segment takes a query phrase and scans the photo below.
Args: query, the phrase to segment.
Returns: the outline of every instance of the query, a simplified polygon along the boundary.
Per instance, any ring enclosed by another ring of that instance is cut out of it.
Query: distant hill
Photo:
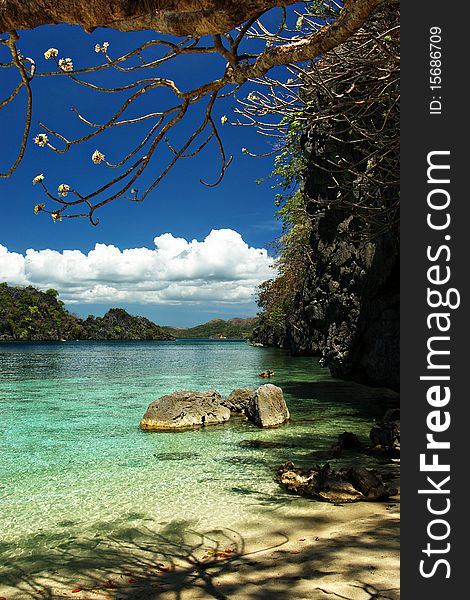
[[[250,337],[254,329],[258,323],[258,318],[235,318],[227,320],[219,319],[214,319],[204,324],[189,328],[177,328],[165,327],[164,329],[170,333],[175,337],[180,338],[199,338],[222,339],[246,339]]]
[[[123,309],[119,308],[112,308],[102,317],[95,317],[91,315],[83,322],[85,333],[82,339],[105,340],[157,340],[174,339],[174,336],[145,317],[137,316],[132,316]]]
[[[71,340],[168,340],[180,338],[245,339],[250,337],[258,322],[258,318],[235,318],[227,320],[213,319],[207,323],[190,328],[161,327],[144,317],[131,315],[121,308],[112,308],[102,317],[90,316],[84,320],[66,310],[62,301],[58,299],[58,292],[54,289],[43,292],[31,286],[25,287],[14,287],[0,282],[0,341],[48,341]]]
[[[64,307],[64,303],[57,298],[58,292],[52,288],[44,293],[32,287],[11,287],[4,283],[0,285],[0,341],[47,341],[70,340],[163,340],[174,339],[171,334],[144,317],[132,316],[122,309],[112,308],[102,317],[89,316],[85,321],[68,312]]]

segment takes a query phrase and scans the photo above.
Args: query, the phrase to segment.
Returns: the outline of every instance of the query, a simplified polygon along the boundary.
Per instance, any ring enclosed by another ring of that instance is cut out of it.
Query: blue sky
[[[33,206],[45,200],[39,186],[31,186],[33,177],[43,172],[52,191],[62,182],[87,193],[109,178],[110,168],[90,162],[91,153],[98,147],[111,160],[125,151],[134,138],[130,129],[118,128],[62,156],[29,142],[24,161],[10,179],[0,179],[2,218],[0,226],[0,278],[16,284],[29,283],[42,288],[52,285],[59,290],[69,309],[81,315],[101,314],[111,306],[120,305],[133,313],[145,315],[160,323],[187,326],[216,317],[253,316],[257,310],[253,298],[254,284],[272,273],[269,245],[280,232],[280,223],[275,217],[273,180],[268,178],[273,166],[273,158],[253,158],[241,152],[242,146],[259,153],[271,150],[268,141],[250,128],[225,125],[221,129],[227,153],[235,156],[223,182],[214,189],[199,184],[200,177],[210,181],[217,177],[218,154],[212,145],[197,157],[179,162],[166,178],[141,205],[120,199],[99,211],[100,224],[95,228],[85,219],[64,220],[55,224],[47,214],[34,215]],[[151,32],[121,33],[111,30],[98,30],[89,35],[76,26],[45,26],[21,35],[20,52],[37,60],[39,72],[56,67],[42,57],[49,47],[59,48],[59,56],[72,58],[75,68],[99,64],[104,56],[94,52],[94,45],[108,40],[110,56],[117,56],[152,38]],[[70,109],[73,105],[98,123],[110,115],[117,98],[83,89],[64,77],[33,79],[34,106],[32,136],[41,131],[37,124],[39,120],[72,137],[86,132]],[[222,74],[224,65],[219,57],[207,61],[197,57],[185,57],[169,64],[162,73],[188,88]],[[23,95],[0,114],[0,120],[4,141],[0,161],[2,171],[17,147],[24,103]],[[149,94],[137,108],[141,115],[168,102],[168,97]],[[224,114],[231,118],[235,102],[231,98],[220,102],[213,111],[216,121]],[[2,69],[2,89],[11,89],[15,74]],[[98,81],[114,86],[121,81],[120,75],[105,73]],[[188,128],[179,128],[174,143],[182,140]],[[155,245],[155,238],[166,241],[164,251]],[[64,250],[76,253],[64,259]],[[211,230],[223,232],[209,237]],[[261,177],[267,180],[260,184],[255,181]],[[245,95],[253,89],[246,85]],[[46,249],[53,251],[44,259]],[[142,248],[142,252],[125,252]]]

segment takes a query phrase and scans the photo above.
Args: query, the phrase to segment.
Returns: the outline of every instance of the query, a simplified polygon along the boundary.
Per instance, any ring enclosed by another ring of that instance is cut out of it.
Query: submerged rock
[[[236,413],[244,413],[249,403],[254,397],[257,390],[245,388],[237,388],[231,392],[227,399],[221,401],[222,405],[227,407],[231,412]]]
[[[248,419],[259,427],[276,427],[289,420],[290,416],[289,411],[284,398],[282,389],[272,384],[266,384],[259,387],[255,392],[253,397],[249,401],[245,413]]]
[[[333,456],[340,456],[344,450],[361,450],[362,446],[361,442],[355,434],[351,432],[344,432],[338,436],[337,444],[333,445],[331,449]]]
[[[397,490],[386,486],[380,476],[365,468],[352,468],[345,470],[333,471],[328,463],[322,466],[316,465],[311,470],[303,470],[296,467],[291,461],[278,468],[277,481],[286,488],[296,493],[332,503],[345,503],[361,501],[372,501],[383,500],[396,494]]]
[[[387,422],[392,421],[400,421],[400,408],[392,408],[387,410],[382,420]]]
[[[389,409],[385,414],[382,420],[375,423],[370,432],[369,436],[374,449],[381,450],[397,454],[400,452],[400,413],[399,409]]]
[[[186,390],[181,390],[159,398],[150,404],[139,425],[143,430],[164,431],[171,431],[218,424],[226,422],[230,417],[230,410],[221,404],[221,396],[217,391],[213,390],[202,392]]]
[[[238,445],[243,448],[253,448],[257,449],[274,448],[289,448],[293,445],[286,442],[263,440],[258,440],[244,440],[240,441]]]

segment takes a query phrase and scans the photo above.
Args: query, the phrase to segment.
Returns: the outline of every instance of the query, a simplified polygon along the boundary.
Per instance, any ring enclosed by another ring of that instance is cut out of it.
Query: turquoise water
[[[373,418],[379,418],[392,400],[381,391],[333,380],[314,358],[295,358],[280,350],[250,347],[243,342],[180,340],[176,342],[88,342],[0,344],[0,549],[3,567],[10,570],[27,563],[30,570],[40,569],[41,558],[53,552],[62,540],[80,540],[113,534],[120,528],[159,525],[184,519],[201,528],[209,526],[230,527],[241,521],[256,520],[260,510],[274,510],[281,503],[298,500],[282,492],[273,479],[273,467],[289,460],[306,465],[316,460],[344,430],[355,431],[365,442]],[[178,389],[216,389],[224,396],[237,387],[256,387],[264,382],[256,374],[267,368],[276,371],[272,382],[282,387],[293,418],[289,424],[275,430],[260,430],[236,417],[229,424],[179,433],[143,433],[137,425],[151,400]],[[252,439],[280,442],[281,448],[245,448],[239,442]]]

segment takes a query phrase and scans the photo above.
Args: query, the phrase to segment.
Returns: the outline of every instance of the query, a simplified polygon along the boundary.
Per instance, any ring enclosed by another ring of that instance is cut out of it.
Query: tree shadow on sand
[[[66,597],[91,600],[134,600],[141,598],[152,600],[305,600],[326,599],[341,600],[372,599],[395,600],[399,598],[398,582],[394,578],[396,569],[380,561],[386,555],[397,561],[399,543],[397,519],[384,519],[377,528],[377,519],[362,519],[360,528],[351,533],[340,531],[338,536],[314,537],[318,525],[328,525],[328,515],[296,516],[288,517],[293,531],[305,530],[307,537],[294,540],[282,531],[272,531],[267,544],[256,544],[256,549],[249,549],[243,535],[231,529],[215,529],[205,532],[196,531],[190,521],[172,521],[157,532],[145,527],[119,529],[112,535],[80,540],[65,540],[43,556],[34,556],[35,565],[42,565],[32,574],[26,563],[17,562],[5,565],[2,583],[8,587],[7,599],[40,599],[49,600]]]

